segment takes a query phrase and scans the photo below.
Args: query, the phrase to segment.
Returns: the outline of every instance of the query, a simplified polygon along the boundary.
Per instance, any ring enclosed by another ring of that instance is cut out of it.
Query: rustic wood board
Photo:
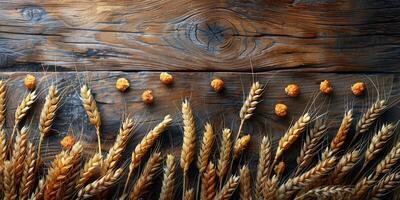
[[[0,67],[4,70],[19,70],[15,63],[38,63],[47,65],[52,64],[59,66],[63,70],[87,69],[92,70],[114,70],[135,71],[139,70],[210,71],[250,71],[250,59],[256,72],[278,69],[327,72],[349,71],[358,72],[400,72],[399,21],[400,1],[396,0],[381,1],[371,0],[358,1],[354,0],[346,1],[311,0],[223,1],[204,0],[200,1],[183,0],[169,1],[147,1],[63,0],[50,0],[46,1],[32,0],[17,0],[13,1],[0,1]]]

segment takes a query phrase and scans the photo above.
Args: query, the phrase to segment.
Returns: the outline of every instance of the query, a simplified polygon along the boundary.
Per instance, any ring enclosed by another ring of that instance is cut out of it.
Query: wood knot
[[[21,14],[27,21],[34,22],[38,22],[46,15],[46,11],[42,8],[33,6],[31,7],[26,7],[21,10]]]

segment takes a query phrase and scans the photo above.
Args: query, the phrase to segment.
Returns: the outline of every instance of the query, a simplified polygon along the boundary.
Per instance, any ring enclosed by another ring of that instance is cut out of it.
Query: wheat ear
[[[393,134],[396,128],[396,125],[394,124],[390,124],[386,125],[384,124],[378,132],[378,133],[374,135],[369,146],[368,147],[365,153],[365,158],[364,165],[365,167],[367,163],[374,159],[379,152],[381,152],[384,146],[389,140]]]
[[[244,165],[240,170],[240,182],[239,195],[241,200],[251,200],[251,179],[249,167],[246,165]]]
[[[378,163],[375,169],[374,176],[375,179],[379,177],[382,174],[388,173],[397,162],[399,159],[400,161],[400,141],[398,141],[392,148],[390,152]]]
[[[153,153],[146,164],[141,174],[138,179],[134,185],[132,190],[129,196],[130,196],[129,200],[137,200],[141,198],[147,191],[149,186],[151,185],[156,174],[161,164],[162,158],[160,153]]]
[[[175,173],[176,169],[175,160],[174,156],[172,154],[168,154],[166,160],[166,164],[164,168],[164,173],[163,178],[162,187],[159,200],[172,200],[173,198],[174,187],[175,181]]]
[[[17,185],[19,184],[22,177],[24,165],[24,162],[27,151],[28,135],[28,129],[27,127],[23,127],[19,133],[17,134],[13,149],[11,160],[13,164],[15,172],[14,177],[15,175],[15,179],[14,181]]]
[[[376,120],[379,116],[383,113],[387,106],[387,101],[385,100],[378,100],[373,104],[372,104],[370,108],[364,113],[357,123],[356,127],[356,131],[354,136],[350,144],[351,144],[357,139],[359,135],[365,133]]]
[[[259,155],[259,159],[257,167],[256,181],[255,190],[255,195],[256,199],[262,199],[263,192],[263,188],[267,181],[269,177],[268,176],[271,169],[271,157],[272,159],[271,150],[271,143],[268,137],[264,136],[261,142],[260,146]]]
[[[241,137],[235,142],[233,149],[233,154],[234,159],[238,159],[241,154],[247,147],[249,143],[251,138],[250,135],[245,135]]]
[[[327,130],[327,127],[322,120],[316,120],[313,129],[310,130],[309,134],[307,134],[305,140],[301,149],[300,154],[297,158],[297,165],[298,163],[296,170],[295,175],[297,175],[305,168],[311,163],[314,156],[321,143],[320,142]]]
[[[201,195],[201,200],[213,200],[215,196],[216,192],[215,190],[216,182],[216,173],[214,164],[211,161],[207,166],[206,170],[201,178],[202,185],[201,190],[202,190]]]
[[[222,139],[220,148],[219,153],[218,163],[217,168],[217,174],[219,178],[220,182],[221,185],[222,183],[223,177],[225,176],[228,170],[229,165],[230,161],[230,156],[232,147],[232,143],[230,137],[231,137],[231,133],[230,129],[225,128],[222,133]]]
[[[193,188],[190,189],[185,191],[184,194],[184,198],[182,199],[187,200],[194,200],[194,192]]]
[[[266,180],[264,185],[262,186],[265,188],[262,188],[262,199],[273,199],[278,188],[278,178],[275,174],[271,179],[268,179]]]
[[[43,199],[44,197],[44,192],[43,194],[45,186],[44,182],[44,178],[43,178],[39,180],[35,190],[31,195],[30,198],[30,200],[36,200]]]
[[[223,187],[216,196],[216,200],[229,200],[236,189],[239,183],[239,176],[232,175],[229,179],[225,184]]]
[[[0,80],[0,127],[3,127],[4,124],[6,119],[6,103],[7,99],[6,95],[7,91],[6,83],[4,81]]]
[[[67,179],[70,171],[73,167],[75,163],[74,157],[74,153],[69,154],[68,152],[64,151],[60,152],[53,161],[46,177],[44,192],[44,198],[47,199],[56,199],[58,191],[59,191]],[[75,143],[71,150],[71,152],[77,152],[82,151],[82,145],[78,142],[76,143]]]
[[[90,179],[94,176],[99,169],[101,165],[102,161],[102,159],[101,155],[97,153],[98,154],[94,154],[85,164],[83,168],[80,173],[78,180],[76,182],[75,188],[76,190],[80,190],[85,184]],[[111,171],[106,171],[109,172]]]
[[[307,113],[306,113],[299,118],[292,127],[291,126],[288,130],[280,140],[277,149],[275,157],[275,162],[282,156],[283,152],[284,151],[288,149],[298,138],[305,128],[308,123],[309,123],[311,118],[309,114]]]
[[[360,151],[356,150],[353,151],[348,153],[342,156],[337,165],[336,166],[335,170],[332,173],[330,177],[332,184],[337,185],[341,183],[346,176],[353,168],[357,163],[360,157]]]
[[[148,133],[135,148],[131,156],[131,163],[130,161],[128,176],[125,185],[124,189],[124,193],[125,193],[130,179],[134,170],[139,166],[142,159],[145,155],[150,149],[162,132],[164,132],[167,127],[171,124],[172,120],[170,116],[171,115],[166,115],[163,120],[162,122],[161,122]]]
[[[7,158],[7,144],[6,137],[7,137],[3,127],[0,127],[0,187],[0,191],[2,190],[3,184],[2,185],[1,183],[3,183],[3,174],[5,162]]]
[[[318,199],[343,199],[344,195],[347,194],[352,194],[350,193],[354,190],[350,187],[342,186],[322,186],[324,187],[319,187],[312,189],[301,195],[296,197],[295,200],[296,200],[308,199],[314,197]]]
[[[69,154],[72,160],[72,166],[68,173],[68,176],[57,195],[59,197],[63,196],[63,199],[71,199],[74,193],[76,184],[76,181],[79,177],[79,170],[81,166],[82,153],[83,149],[81,145],[74,145],[70,151]]]
[[[20,185],[19,190],[19,199],[24,200],[28,199],[29,195],[34,183],[35,179],[35,172],[36,158],[34,146],[29,142],[28,141],[26,158],[24,162],[23,174],[22,176]]]
[[[83,188],[79,190],[77,199],[87,199],[92,197],[110,188],[113,184],[117,182],[123,171],[121,168],[120,168],[115,171],[112,171],[102,177],[87,185]]]
[[[7,146],[11,146],[15,132],[18,126],[18,125],[24,117],[25,117],[35,101],[37,96],[35,91],[32,92],[29,92],[27,96],[23,99],[16,109],[15,114],[15,120],[12,133],[9,141],[9,145]]]
[[[98,141],[98,152],[101,153],[101,143],[100,132],[101,120],[101,116],[97,106],[96,101],[93,96],[90,89],[85,85],[83,85],[80,90],[80,96],[82,103],[83,106],[86,112],[89,119],[89,122],[95,127]]]
[[[330,154],[333,155],[337,153],[341,148],[345,142],[347,136],[353,119],[353,112],[352,110],[348,110],[344,115],[340,126],[335,136],[331,142],[330,147]]]
[[[134,123],[132,119],[127,118],[122,124],[119,130],[119,132],[115,141],[113,145],[110,149],[103,163],[102,168],[102,173],[105,174],[115,169],[116,166],[122,155],[122,153],[125,147],[130,134],[132,131],[134,127]]]
[[[214,134],[212,126],[208,123],[205,126],[205,130],[203,136],[200,149],[197,160],[197,166],[199,170],[199,174],[202,174],[206,169],[209,161],[209,157],[210,157],[214,142]]]
[[[4,178],[3,186],[4,190],[4,199],[9,200],[13,200],[17,199],[17,192],[15,178],[15,169],[12,162],[8,161],[5,161]]]
[[[364,178],[358,181],[354,187],[354,192],[353,190],[352,198],[357,199],[362,199],[370,189],[376,183],[376,179],[371,176],[367,176],[369,177],[364,177]]]
[[[375,185],[369,195],[370,198],[368,199],[376,200],[383,199],[384,196],[399,186],[400,182],[400,173],[398,172],[396,173],[391,173],[387,175]]]
[[[184,127],[182,150],[181,153],[180,165],[184,172],[186,174],[192,161],[193,161],[195,149],[195,142],[196,138],[195,127],[195,122],[193,117],[192,110],[188,101],[186,100],[182,102],[182,115]]]
[[[48,90],[48,93],[46,97],[44,105],[41,111],[39,122],[39,133],[40,135],[38,149],[38,155],[40,158],[41,154],[41,147],[43,140],[43,139],[49,132],[52,126],[55,115],[58,108],[59,98],[58,92],[57,88],[53,85],[51,85]]]
[[[289,198],[297,191],[305,188],[321,177],[326,174],[331,170],[335,163],[336,159],[335,157],[331,157],[324,160],[319,163],[313,168],[306,172],[300,175],[290,179],[285,183],[278,188],[277,193],[277,198],[280,199],[285,199]]]

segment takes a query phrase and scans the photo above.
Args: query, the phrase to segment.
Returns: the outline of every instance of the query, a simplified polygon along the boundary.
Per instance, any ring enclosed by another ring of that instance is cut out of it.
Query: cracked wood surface
[[[168,1],[162,0],[129,1],[81,0],[50,0],[46,1],[32,0],[16,0],[12,1],[0,1],[0,66],[2,70],[20,70],[17,64],[39,63],[45,65],[57,65],[59,70],[111,70],[134,71],[149,70],[200,71],[251,71],[251,61],[255,71],[265,71],[279,69],[321,72],[400,72],[399,22],[400,1],[394,0],[383,1],[371,0],[360,1],[294,0],[241,1],[237,0],[214,1],[210,0],[195,1],[185,0]]]

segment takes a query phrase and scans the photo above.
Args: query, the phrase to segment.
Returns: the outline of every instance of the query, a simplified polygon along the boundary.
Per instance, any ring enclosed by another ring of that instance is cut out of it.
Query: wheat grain
[[[140,176],[134,185],[132,190],[129,196],[130,196],[129,200],[137,200],[143,196],[147,191],[148,187],[152,184],[154,178],[160,166],[162,159],[161,154],[159,153],[153,153],[143,170]]]
[[[384,124],[378,132],[378,133],[374,135],[369,146],[368,147],[365,153],[365,157],[364,166],[373,159],[374,159],[379,152],[381,152],[385,144],[386,144],[393,134],[396,128],[396,125],[394,124],[390,124],[386,125]]]
[[[232,175],[225,185],[223,187],[216,196],[216,200],[229,200],[236,189],[239,183],[239,176]]]
[[[101,120],[101,116],[97,106],[96,101],[93,96],[90,89],[85,85],[83,85],[80,90],[80,96],[82,103],[83,106],[86,112],[89,119],[89,122],[95,127],[98,141],[98,152],[101,153],[101,143],[100,132]]]
[[[355,150],[353,151],[348,153],[343,156],[342,157],[337,164],[335,169],[332,173],[330,177],[330,179],[332,182],[332,184],[336,185],[342,183],[342,182],[345,177],[353,168],[357,163],[360,157],[360,152],[359,150]]]
[[[134,170],[139,166],[142,159],[145,155],[150,149],[155,142],[157,138],[161,135],[170,124],[172,121],[170,115],[166,115],[163,120],[162,122],[161,122],[148,133],[135,148],[131,156],[131,163],[130,161],[128,176],[125,184],[124,191],[125,192],[130,179]]]
[[[99,169],[101,165],[102,161],[102,159],[101,155],[97,153],[98,154],[94,154],[85,164],[82,170],[81,171],[78,179],[75,186],[76,190],[80,190],[88,180],[92,178],[96,173]],[[109,172],[111,171],[106,171]]]
[[[206,170],[201,178],[202,182],[202,185],[201,190],[202,188],[201,196],[201,200],[213,200],[215,196],[216,192],[215,190],[216,182],[216,173],[214,164],[211,161],[207,166]]]
[[[271,157],[272,159],[271,150],[271,145],[270,141],[268,137],[264,136],[261,142],[260,146],[259,155],[259,159],[257,167],[256,183],[255,190],[255,195],[256,199],[262,199],[263,192],[263,188],[266,183],[268,179],[269,172],[271,167]]]
[[[121,175],[123,171],[121,168],[120,168],[115,171],[112,171],[100,178],[89,184],[80,190],[79,190],[77,199],[86,199],[90,198],[107,190],[113,185],[115,184]]]
[[[297,139],[303,131],[308,123],[309,123],[311,118],[309,114],[307,113],[300,117],[292,127],[290,127],[283,137],[280,139],[278,147],[276,153],[274,161],[275,159],[275,161],[282,156],[283,152],[284,151],[288,149]]]
[[[24,165],[24,162],[27,151],[28,135],[28,129],[27,127],[23,127],[19,133],[17,134],[12,153],[11,160],[13,164],[15,172],[14,176],[15,178],[14,182],[18,185],[19,184],[22,177]]]
[[[192,161],[193,161],[195,150],[195,143],[196,137],[195,128],[195,124],[191,108],[189,102],[186,100],[182,102],[182,115],[184,127],[182,150],[181,153],[180,165],[184,172],[184,174],[186,174]]]
[[[305,168],[310,164],[317,150],[321,143],[320,142],[326,132],[327,128],[325,124],[324,124],[322,120],[317,120],[314,125],[313,129],[311,129],[309,134],[307,134],[305,140],[301,149],[300,154],[297,158],[297,165],[298,163],[296,170],[295,175],[297,175]]]
[[[6,98],[7,88],[6,83],[1,80],[0,81],[0,127],[3,127],[4,124],[6,119],[6,106],[7,96]]]
[[[383,113],[387,106],[387,101],[385,100],[378,100],[373,104],[372,104],[370,108],[364,113],[357,123],[356,127],[356,131],[351,143],[352,143],[357,139],[359,135],[365,133],[376,120],[379,116]]]
[[[171,200],[173,199],[173,195],[175,180],[175,171],[176,169],[174,157],[172,154],[168,154],[166,160],[166,164],[164,168],[164,174],[163,178],[162,187],[159,200]]]
[[[251,179],[249,167],[246,165],[244,165],[240,170],[240,186],[239,191],[240,191],[239,195],[241,200],[251,200]]]
[[[343,199],[344,195],[349,194],[351,194],[352,190],[352,188],[351,187],[341,186],[321,186],[323,187],[319,187],[312,189],[301,195],[296,197],[295,200],[308,199],[314,197],[318,199]]]
[[[225,128],[222,133],[222,139],[220,148],[219,152],[219,156],[217,168],[217,174],[220,179],[220,185],[223,178],[226,174],[227,173],[230,160],[231,149],[232,147],[232,143],[230,139],[231,135],[231,133],[230,129]]]
[[[182,199],[187,200],[194,200],[194,192],[193,188],[190,189],[184,192],[184,198]]]
[[[277,193],[277,198],[280,199],[287,199],[289,198],[297,191],[305,188],[316,181],[317,180],[331,170],[335,163],[336,159],[335,157],[331,157],[333,158],[328,158],[318,163],[315,167],[304,173],[288,180],[282,185],[278,188]]]
[[[24,162],[23,174],[22,176],[20,185],[19,190],[19,199],[24,200],[28,199],[29,195],[34,183],[35,170],[36,162],[35,154],[35,150],[33,146],[30,142],[29,143],[28,141],[26,158]]]
[[[375,169],[374,176],[374,178],[378,178],[381,174],[388,173],[391,169],[397,162],[400,158],[400,141],[398,141],[392,148],[390,152],[378,163]]]
[[[249,143],[251,138],[250,135],[246,135],[241,137],[235,142],[233,149],[233,154],[234,159],[238,159],[241,154],[247,147]]]
[[[132,131],[134,127],[134,123],[132,119],[126,118],[124,122],[122,124],[119,130],[119,132],[113,146],[110,149],[107,156],[104,161],[102,167],[102,174],[106,174],[111,171],[115,169],[116,166],[122,155],[122,153],[125,147],[130,134]]]
[[[17,182],[13,181],[15,180],[15,169],[12,162],[8,161],[5,161],[4,176],[3,189],[4,187],[4,199],[9,200],[14,200],[17,198],[17,194],[16,187]]]
[[[354,188],[354,190],[352,196],[353,199],[362,199],[370,189],[376,182],[376,181],[377,180],[370,176],[366,177],[365,177],[357,182]]]
[[[210,157],[214,142],[214,134],[212,126],[208,123],[205,126],[205,130],[204,132],[202,141],[200,149],[198,156],[197,162],[197,166],[199,170],[199,174],[202,174],[206,169],[209,161],[209,157]]]
[[[387,175],[375,185],[369,195],[370,199],[375,200],[383,199],[384,196],[389,192],[396,188],[397,188],[400,183],[400,173],[398,172],[394,173],[390,173]]]

